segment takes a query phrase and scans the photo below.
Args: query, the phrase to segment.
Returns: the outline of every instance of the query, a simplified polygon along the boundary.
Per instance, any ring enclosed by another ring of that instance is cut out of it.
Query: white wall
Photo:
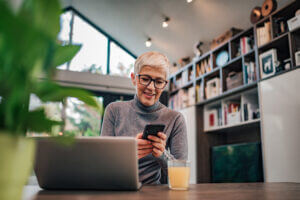
[[[190,178],[190,183],[192,184],[196,184],[197,182],[197,161],[196,142],[196,107],[194,106],[192,106],[181,110],[180,111],[183,115],[186,121],[187,128],[188,142],[188,158],[191,162],[191,168],[190,173],[191,171]]]
[[[264,173],[266,182],[300,182],[300,69],[297,69],[276,77],[263,81],[259,83],[259,91],[261,108],[262,132],[262,145],[263,151]]]

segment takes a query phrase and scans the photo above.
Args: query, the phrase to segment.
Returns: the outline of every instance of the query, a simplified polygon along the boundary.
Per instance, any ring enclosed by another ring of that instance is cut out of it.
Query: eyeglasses
[[[146,86],[150,85],[153,80],[154,84],[154,87],[157,89],[163,89],[166,85],[169,82],[165,80],[160,78],[156,79],[152,79],[152,77],[148,75],[137,74],[137,75],[139,79],[139,83],[142,85]]]

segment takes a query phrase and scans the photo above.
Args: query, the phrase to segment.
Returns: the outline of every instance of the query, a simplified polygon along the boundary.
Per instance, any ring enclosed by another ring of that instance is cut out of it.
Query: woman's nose
[[[149,89],[154,90],[155,88],[154,84],[154,80],[151,80],[150,84],[146,87]]]

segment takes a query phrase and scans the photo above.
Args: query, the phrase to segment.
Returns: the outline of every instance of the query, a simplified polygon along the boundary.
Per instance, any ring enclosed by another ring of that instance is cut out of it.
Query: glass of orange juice
[[[169,188],[173,190],[187,190],[189,186],[190,172],[190,161],[184,160],[168,160],[168,172]]]

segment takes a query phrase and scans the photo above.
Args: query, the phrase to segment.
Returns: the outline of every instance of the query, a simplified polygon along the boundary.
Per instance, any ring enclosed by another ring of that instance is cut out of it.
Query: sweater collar
[[[155,102],[155,104],[151,106],[146,106],[141,103],[136,94],[134,97],[134,100],[133,101],[135,106],[139,109],[146,112],[152,112],[156,111],[159,107],[160,103],[159,101]]]

